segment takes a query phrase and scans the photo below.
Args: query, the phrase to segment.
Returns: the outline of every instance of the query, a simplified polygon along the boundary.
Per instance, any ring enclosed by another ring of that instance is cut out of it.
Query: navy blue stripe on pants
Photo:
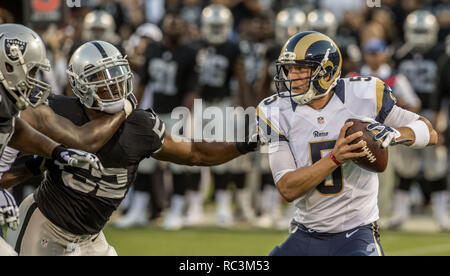
[[[379,226],[375,222],[370,224],[362,226],[340,233],[320,233],[312,231],[304,226],[300,224],[295,232],[291,234],[283,244],[274,248],[269,255],[272,256],[385,256],[380,243]]]

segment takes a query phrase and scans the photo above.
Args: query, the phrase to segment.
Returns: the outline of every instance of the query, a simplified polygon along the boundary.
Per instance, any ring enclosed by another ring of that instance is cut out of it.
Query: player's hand
[[[124,110],[127,118],[138,106],[138,102],[134,94],[135,93],[129,93],[126,100],[125,101]]]
[[[253,152],[259,150],[262,144],[264,144],[264,143],[261,138],[262,138],[258,131],[253,132],[255,133],[249,135],[246,137],[244,142],[236,142],[236,147],[240,153],[245,154],[249,152]]]
[[[0,225],[6,225],[13,230],[17,230],[19,223],[19,209],[15,200],[11,194],[6,190],[4,189],[0,189]]]
[[[333,154],[337,161],[342,164],[352,159],[362,157],[367,154],[364,152],[352,152],[357,151],[365,146],[366,146],[366,142],[363,140],[355,144],[350,144],[350,143],[364,134],[361,131],[354,133],[346,137],[345,136],[347,129],[353,125],[353,122],[348,122],[341,128],[339,136],[332,151]]]
[[[411,139],[404,139],[398,140],[398,138],[402,135],[399,131],[394,128],[385,125],[370,118],[363,118],[362,121],[370,124],[366,127],[369,131],[376,130],[378,131],[374,138],[382,142],[381,146],[384,148],[390,146],[412,141]]]
[[[89,163],[93,167],[96,169],[101,170],[103,167],[100,161],[96,155],[86,152],[78,150],[67,148],[63,145],[59,145],[53,150],[52,157],[56,165],[58,165],[61,169],[65,166],[81,166],[85,163]]]

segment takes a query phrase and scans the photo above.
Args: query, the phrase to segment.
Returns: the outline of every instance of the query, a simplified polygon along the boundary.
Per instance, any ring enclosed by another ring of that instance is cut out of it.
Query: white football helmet
[[[338,23],[333,13],[327,10],[322,9],[318,9],[310,12],[307,17],[307,21],[309,30],[319,32],[324,34],[333,39],[336,37],[337,27],[338,29]]]
[[[297,8],[288,8],[279,12],[276,17],[275,24],[275,38],[277,42],[282,45],[292,36],[295,34],[306,30],[306,17],[305,13],[301,10]]]
[[[119,38],[115,31],[116,26],[114,18],[106,11],[99,10],[95,10],[90,12],[84,17],[83,24],[83,28],[82,37],[84,41],[99,40],[106,41],[112,43],[118,42]]]
[[[233,27],[233,17],[231,11],[226,7],[222,5],[217,4],[213,4],[204,8],[201,15],[201,32],[204,39],[210,43],[215,44],[221,44],[225,42],[229,37],[232,31]]]
[[[439,25],[435,16],[431,12],[424,10],[418,10],[409,14],[406,19],[404,25],[405,41],[413,48],[420,50],[425,50],[430,48],[436,44],[438,40]]]
[[[51,89],[49,84],[36,78],[41,71],[50,71],[50,63],[46,56],[46,50],[43,41],[37,33],[27,27],[17,24],[0,24],[0,81],[8,92],[15,98],[17,107],[22,110],[29,105],[35,107],[46,101]],[[37,102],[31,102],[29,97],[33,92],[37,92],[41,94]]]
[[[69,62],[67,72],[73,92],[87,108],[106,112],[112,114],[123,110],[126,98],[132,93],[133,89],[132,79],[133,75],[127,60],[116,47],[109,43],[104,41],[92,41],[84,44],[77,49],[72,56]]]

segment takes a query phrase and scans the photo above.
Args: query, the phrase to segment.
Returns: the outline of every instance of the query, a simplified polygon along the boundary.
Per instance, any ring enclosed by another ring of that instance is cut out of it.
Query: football
[[[350,143],[353,144],[357,143],[361,140],[366,140],[366,146],[359,151],[364,151],[368,154],[363,157],[353,159],[352,161],[361,167],[367,170],[378,173],[383,172],[386,168],[388,160],[388,152],[387,148],[381,148],[381,142],[376,140],[374,137],[378,131],[374,130],[370,131],[366,128],[369,123],[363,122],[358,119],[349,119],[345,122],[353,121],[353,125],[347,129],[345,136],[348,136],[359,131],[362,131],[363,135]]]

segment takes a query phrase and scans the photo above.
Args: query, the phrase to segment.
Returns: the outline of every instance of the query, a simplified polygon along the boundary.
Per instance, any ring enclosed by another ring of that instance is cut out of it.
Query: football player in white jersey
[[[352,123],[345,123],[348,118],[358,118],[370,122],[367,128],[378,130],[376,138],[381,140],[383,147],[399,144],[416,148],[421,148],[437,143],[437,134],[428,120],[416,114],[396,106],[390,88],[382,81],[374,77],[340,78],[342,63],[341,54],[335,42],[325,35],[317,32],[300,32],[290,38],[285,44],[277,61],[277,73],[275,77],[278,93],[262,101],[257,108],[258,125],[264,139],[269,141],[269,156],[272,173],[279,192],[289,202],[295,201],[296,213],[291,222],[291,235],[283,244],[274,248],[269,255],[384,255],[380,242],[377,221],[379,217],[377,204],[378,184],[377,174],[363,169],[349,160],[366,155],[354,151],[365,146],[365,141],[350,145],[353,140],[362,135],[361,131],[345,137],[346,131]]]

